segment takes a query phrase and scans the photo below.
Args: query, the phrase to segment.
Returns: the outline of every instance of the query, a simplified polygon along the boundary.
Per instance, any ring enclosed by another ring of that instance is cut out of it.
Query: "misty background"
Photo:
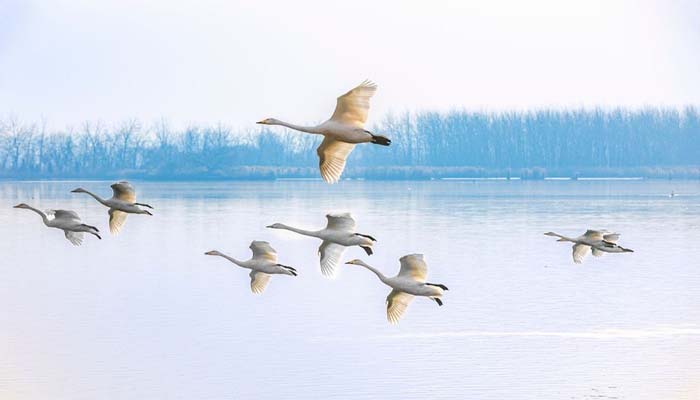
[[[345,177],[390,178],[586,176],[697,177],[700,162],[697,108],[700,100],[699,3],[691,1],[568,1],[536,0],[525,3],[512,0],[345,2],[300,1],[292,4],[270,1],[141,2],[135,1],[0,1],[0,176],[5,179],[131,177],[163,179],[317,177],[316,138],[253,124],[268,116],[302,124],[320,123],[333,113],[335,98],[368,77],[380,84],[368,120],[369,128],[394,139],[389,150],[360,145],[350,157]]]

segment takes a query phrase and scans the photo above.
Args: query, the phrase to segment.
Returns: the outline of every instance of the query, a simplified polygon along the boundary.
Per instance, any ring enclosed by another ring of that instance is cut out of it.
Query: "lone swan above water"
[[[363,143],[372,143],[385,146],[389,146],[392,142],[389,138],[374,134],[364,128],[368,115],[371,98],[377,90],[377,85],[367,80],[338,98],[335,110],[330,119],[317,126],[301,126],[270,118],[257,122],[259,124],[284,126],[299,131],[314,134],[319,134],[324,136],[322,143],[317,149],[321,174],[325,181],[332,184],[338,181],[345,167],[346,160],[356,144]]]
[[[243,268],[250,269],[251,287],[251,291],[256,294],[262,293],[265,289],[270,279],[272,274],[280,274],[297,276],[297,269],[277,263],[277,252],[272,248],[268,242],[262,241],[253,241],[249,247],[252,250],[253,256],[250,260],[244,261],[237,260],[218,251],[214,250],[205,253],[205,255],[218,256],[222,257]]]
[[[576,238],[571,238],[552,232],[548,232],[543,235],[558,237],[558,241],[570,242],[574,243],[572,255],[575,263],[580,265],[590,249],[594,256],[599,257],[606,253],[614,253],[633,252],[633,250],[622,247],[616,243],[620,236],[620,233],[614,233],[604,230],[593,230],[589,229],[582,235]]]
[[[14,208],[31,210],[40,215],[44,224],[48,227],[60,229],[64,231],[65,236],[73,245],[78,246],[82,244],[84,237],[84,232],[90,233],[100,239],[99,231],[96,227],[88,225],[82,223],[80,217],[74,211],[66,210],[47,210],[44,212],[40,210],[23,203],[13,206]]]
[[[346,248],[350,246],[359,246],[369,255],[373,255],[372,246],[376,239],[369,235],[355,232],[356,222],[349,213],[338,213],[334,214],[326,214],[327,222],[326,228],[316,231],[310,231],[292,227],[284,224],[278,223],[267,226],[267,228],[288,230],[302,235],[319,238],[323,241],[318,250],[320,257],[320,265],[321,271],[324,276],[332,278],[337,274],[338,268]]]
[[[142,209],[138,206],[154,209],[150,205],[136,202],[136,193],[134,187],[129,182],[121,181],[111,185],[113,192],[113,196],[108,199],[104,199],[97,195],[82,188],[78,188],[71,191],[73,193],[85,193],[91,196],[101,203],[109,208],[108,212],[110,217],[109,222],[110,232],[113,234],[118,234],[125,222],[128,214],[140,214],[153,215],[147,210]]]
[[[409,305],[415,296],[420,296],[427,297],[434,301],[441,307],[443,303],[440,298],[448,288],[442,284],[427,283],[427,265],[422,254],[410,254],[400,258],[400,270],[397,276],[393,277],[387,277],[378,270],[358,259],[349,261],[345,264],[359,265],[373,272],[385,284],[393,289],[387,297],[387,319],[390,323],[395,324],[400,320]]]

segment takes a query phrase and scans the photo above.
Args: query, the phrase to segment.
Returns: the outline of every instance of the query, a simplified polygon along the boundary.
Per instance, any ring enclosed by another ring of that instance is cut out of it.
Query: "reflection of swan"
[[[544,233],[549,236],[559,237],[558,241],[566,241],[574,243],[573,247],[573,259],[575,263],[582,263],[584,257],[588,254],[588,249],[592,250],[592,254],[597,257],[602,256],[604,252],[612,253],[633,252],[633,250],[621,247],[616,243],[619,238],[620,234],[602,230],[598,231],[589,229],[581,236],[574,239],[552,232]]]
[[[347,157],[354,148],[355,144],[364,143],[372,143],[386,146],[390,145],[391,140],[383,136],[376,135],[364,129],[364,125],[367,119],[370,99],[376,91],[377,86],[370,81],[366,81],[338,98],[334,113],[329,120],[317,126],[308,127],[295,125],[272,118],[268,118],[258,122],[258,124],[273,125],[279,125],[303,132],[324,135],[323,141],[316,151],[320,160],[319,165],[323,179],[329,183],[336,183],[340,178],[345,166]]]
[[[249,247],[253,251],[253,256],[250,260],[244,261],[240,261],[215,250],[204,253],[207,255],[218,256],[222,257],[243,268],[250,269],[251,287],[252,292],[256,294],[262,293],[265,289],[270,279],[272,274],[280,274],[297,276],[297,269],[277,263],[277,253],[266,241],[253,241]]]
[[[442,302],[440,298],[448,288],[444,285],[425,282],[427,275],[427,265],[424,260],[422,254],[411,254],[400,258],[400,270],[397,276],[393,277],[387,277],[378,270],[358,259],[352,260],[345,264],[359,265],[364,267],[376,274],[382,282],[393,289],[387,297],[387,318],[389,322],[394,324],[398,322],[415,296],[420,296],[427,297],[435,301],[438,305],[442,306]]]
[[[111,234],[117,234],[125,222],[128,214],[141,214],[152,215],[149,211],[138,208],[141,206],[153,209],[150,205],[142,203],[136,203],[136,193],[134,187],[128,182],[122,181],[111,185],[113,192],[112,198],[104,199],[82,188],[73,189],[72,193],[85,193],[91,196],[101,203],[109,208],[108,212],[110,216],[109,225]]]
[[[78,246],[82,244],[84,236],[83,232],[89,233],[100,239],[99,231],[96,227],[88,225],[82,223],[78,214],[73,211],[65,210],[47,210],[45,213],[35,208],[23,203],[14,206],[14,208],[27,209],[35,212],[40,215],[43,221],[46,226],[63,230],[66,238],[74,245]]]
[[[668,197],[671,198],[675,197],[676,195],[674,191],[672,191],[669,195]]]
[[[364,249],[367,254],[371,255],[373,252],[371,247],[376,240],[372,236],[355,232],[356,223],[349,213],[327,214],[327,227],[318,231],[309,231],[278,223],[267,226],[267,228],[288,230],[302,235],[319,238],[323,241],[318,250],[320,257],[320,265],[323,275],[330,277],[334,277],[338,271],[337,265],[340,263],[346,247],[353,246],[358,246]]]

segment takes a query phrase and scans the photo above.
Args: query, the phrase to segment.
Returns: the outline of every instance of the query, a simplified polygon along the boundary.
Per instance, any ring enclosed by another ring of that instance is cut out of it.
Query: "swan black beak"
[[[264,124],[264,120],[262,121],[257,121],[256,124]]]

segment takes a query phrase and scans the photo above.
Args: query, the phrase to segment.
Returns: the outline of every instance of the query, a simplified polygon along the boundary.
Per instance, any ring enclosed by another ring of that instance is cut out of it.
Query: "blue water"
[[[155,206],[154,216],[130,216],[120,236],[108,234],[106,209],[88,196],[68,193],[78,185],[108,195],[110,182],[2,182],[0,188],[0,399],[221,399],[225,398],[542,399],[700,399],[700,274],[700,181],[514,181],[344,182],[334,186],[312,181],[296,182],[136,183],[140,200]],[[335,281],[322,278],[318,267],[317,240],[263,227],[275,222],[315,229],[324,226],[327,211],[351,211],[358,222],[358,231],[378,238],[374,256],[368,257],[358,248],[347,251],[345,259],[361,258],[390,275],[396,274],[400,255],[423,252],[429,265],[429,280],[448,285],[443,308],[426,299],[415,299],[398,327],[387,324],[384,301],[390,290],[362,267],[346,265]],[[298,268],[299,277],[275,276],[262,296],[250,293],[248,273],[222,259],[202,255],[212,248],[246,260],[251,240],[268,240],[278,252],[280,262]],[[636,252],[586,259],[583,265],[572,264],[570,246],[541,234],[551,230],[574,237],[589,228],[607,228],[621,233],[620,243]],[[90,236],[81,247],[72,247],[60,231],[45,228],[36,214],[10,207],[20,201],[46,208],[71,208],[106,234],[101,242]]]

